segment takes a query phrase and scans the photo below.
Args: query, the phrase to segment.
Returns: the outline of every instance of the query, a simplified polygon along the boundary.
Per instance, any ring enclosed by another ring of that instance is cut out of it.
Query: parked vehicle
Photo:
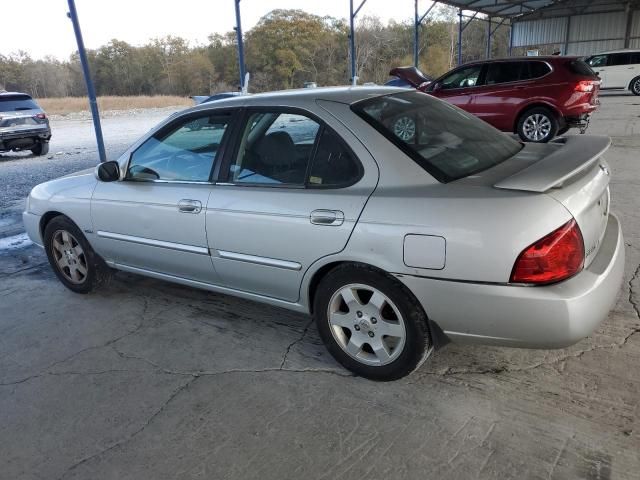
[[[23,220],[30,239],[43,246],[54,272],[66,287],[77,293],[89,293],[108,279],[112,268],[249,299],[314,315],[321,338],[331,353],[343,366],[364,377],[385,381],[402,377],[418,367],[435,348],[447,341],[539,348],[565,347],[592,333],[615,302],[624,271],[624,244],[619,222],[609,210],[609,168],[602,156],[611,143],[608,137],[572,136],[544,145],[522,144],[454,106],[414,90],[379,87],[305,89],[228,99],[201,105],[171,117],[136,142],[116,161],[36,186],[29,195]],[[193,130],[187,126],[198,119],[217,128]]]
[[[194,102],[195,105],[199,105],[199,104],[233,97],[241,94],[241,92],[222,92],[211,95],[195,95],[190,97]]]
[[[385,83],[386,86],[405,87],[412,87],[416,88],[421,85],[432,81],[433,77],[425,74],[416,67],[414,66],[409,66],[405,67],[395,67],[389,72],[389,76],[394,77]]]
[[[601,89],[627,89],[636,95],[640,95],[640,50],[625,49],[600,53],[586,58],[585,61],[599,76],[602,80]]]
[[[29,150],[35,155],[46,155],[49,150],[49,142],[51,135],[49,121],[45,113],[31,96],[23,93],[11,92],[0,92],[0,152]]]
[[[469,63],[454,69],[432,82],[419,84],[406,77],[416,88],[449,102],[479,117],[502,131],[518,133],[523,141],[544,143],[574,127],[586,132],[591,114],[598,108],[599,79],[587,64],[576,57],[549,56],[500,59]]]

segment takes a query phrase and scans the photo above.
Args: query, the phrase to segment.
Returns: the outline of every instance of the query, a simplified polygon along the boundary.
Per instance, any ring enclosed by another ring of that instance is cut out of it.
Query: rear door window
[[[520,80],[520,73],[525,62],[496,62],[488,64],[485,80],[486,85],[498,84],[512,82]]]
[[[548,64],[544,62],[540,61],[528,61],[523,63],[523,67],[521,73],[521,80],[537,79],[544,76],[550,72],[551,70]]]
[[[616,66],[627,65],[631,63],[631,53],[617,53],[615,54],[610,54],[609,59],[608,66]]]
[[[630,62],[632,64],[640,64],[640,52],[631,52],[630,55],[631,55]]]

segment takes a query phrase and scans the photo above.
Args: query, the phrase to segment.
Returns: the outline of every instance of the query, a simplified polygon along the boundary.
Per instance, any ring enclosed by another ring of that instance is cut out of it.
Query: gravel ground
[[[85,112],[65,117],[57,116],[51,118],[52,136],[49,155],[35,158],[30,152],[13,152],[0,154],[0,208],[6,208],[25,198],[32,187],[39,183],[96,165],[98,161],[97,149],[92,120]],[[103,134],[108,159],[116,159],[132,143],[141,135],[172,113],[178,111],[181,107],[168,107],[170,108],[107,112],[102,120]]]

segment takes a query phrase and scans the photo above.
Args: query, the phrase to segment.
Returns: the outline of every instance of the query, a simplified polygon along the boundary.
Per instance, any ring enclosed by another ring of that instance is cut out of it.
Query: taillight
[[[583,81],[585,80],[577,82],[577,83],[574,88],[574,91],[581,92],[592,92],[594,89],[594,82],[590,81]]]
[[[44,120],[47,118],[45,114],[43,113],[39,113],[34,116],[39,119]]]
[[[544,237],[525,249],[517,258],[512,271],[510,282],[516,283],[547,284],[561,281],[574,275],[582,270],[584,263],[584,244],[581,232],[576,222],[572,220]]]

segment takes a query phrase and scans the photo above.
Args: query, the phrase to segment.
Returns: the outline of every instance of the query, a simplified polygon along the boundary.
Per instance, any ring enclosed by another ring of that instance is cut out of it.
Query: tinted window
[[[587,64],[592,67],[603,67],[607,65],[607,55],[598,55],[590,57],[586,60]]]
[[[476,65],[457,70],[446,76],[439,82],[441,84],[441,88],[446,89],[471,87],[477,85],[480,74],[482,69],[482,65]]]
[[[518,81],[520,78],[520,73],[524,62],[497,62],[488,64],[485,82],[487,85]]]
[[[353,104],[352,109],[437,179],[443,182],[454,180],[473,174],[493,166],[516,154],[523,147],[520,143],[495,129],[483,121],[445,102],[418,92],[408,92],[391,95],[380,96]]]
[[[361,175],[360,163],[355,160],[350,152],[335,133],[325,128],[322,132],[319,139],[316,151],[312,164],[308,181],[309,186],[333,186],[333,187],[350,185],[356,182]]]
[[[304,185],[308,165],[312,155],[315,141],[320,125],[313,120],[303,115],[286,113],[255,113],[250,116],[242,136],[239,150],[235,161],[231,168],[231,179],[234,183]]]
[[[633,64],[640,64],[640,52],[631,52],[631,56],[630,63]]]
[[[225,132],[230,120],[230,115],[214,115],[210,115],[189,118],[168,131],[161,131],[149,139],[133,153],[128,167],[127,178],[134,180],[161,180],[207,182]]]
[[[39,107],[33,99],[27,95],[2,95],[0,98],[0,111],[14,111],[35,109],[39,109]]]
[[[611,66],[623,65],[627,65],[631,63],[631,53],[617,53],[615,54],[609,54],[609,60],[608,65]]]
[[[524,63],[521,73],[521,80],[536,79],[542,77],[547,74],[551,71],[549,65],[543,62],[539,61],[528,61]]]
[[[588,63],[580,60],[574,60],[567,63],[567,67],[568,67],[570,71],[578,75],[589,76],[595,76],[596,74],[594,70],[590,67]]]

